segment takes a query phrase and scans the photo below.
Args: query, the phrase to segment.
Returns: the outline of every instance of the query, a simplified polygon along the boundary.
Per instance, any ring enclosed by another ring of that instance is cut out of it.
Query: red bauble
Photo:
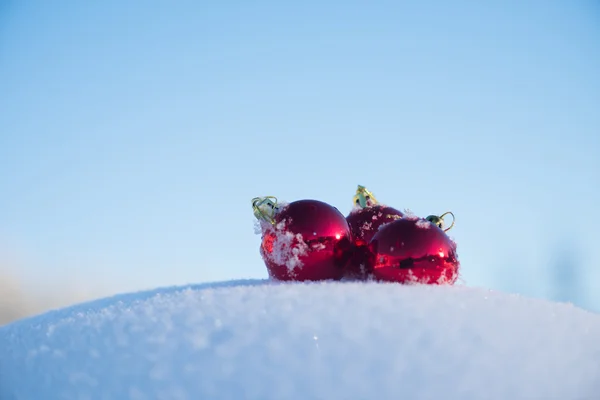
[[[371,255],[367,246],[382,225],[392,222],[403,217],[403,213],[394,208],[379,204],[376,205],[353,209],[346,218],[351,230],[354,247],[354,253],[350,262],[345,272],[346,277],[352,279],[364,279],[368,277],[372,271],[373,262],[368,260]]]
[[[373,277],[378,280],[405,283],[440,284],[453,284],[458,278],[459,263],[456,251],[456,244],[448,237],[444,231],[434,224],[424,219],[414,217],[405,217],[385,225],[374,235],[369,244],[369,248],[372,254]]]
[[[263,224],[263,238],[260,251],[271,279],[289,281],[339,280],[343,275],[344,268],[348,261],[351,254],[351,236],[350,229],[344,215],[340,213],[338,209],[324,202],[316,200],[299,200],[283,206],[275,215],[274,224]]]

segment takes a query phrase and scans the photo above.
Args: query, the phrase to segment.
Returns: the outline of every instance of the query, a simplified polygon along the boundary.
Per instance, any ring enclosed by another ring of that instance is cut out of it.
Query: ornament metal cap
[[[355,196],[353,198],[353,204],[358,207],[363,208],[377,204],[378,202],[372,192],[371,192],[365,187],[361,185],[358,185]]]
[[[455,222],[455,217],[453,213],[449,211],[439,216],[433,215],[431,215],[427,216],[426,219],[437,226],[445,232],[449,231],[454,226]],[[444,219],[442,218],[447,215],[451,215],[452,217],[452,223],[448,228],[444,229],[443,227],[444,223]]]
[[[277,198],[274,196],[265,196],[263,197],[256,197],[252,199],[252,206],[254,215],[257,219],[266,221],[271,224],[275,224],[275,215],[279,210]]]

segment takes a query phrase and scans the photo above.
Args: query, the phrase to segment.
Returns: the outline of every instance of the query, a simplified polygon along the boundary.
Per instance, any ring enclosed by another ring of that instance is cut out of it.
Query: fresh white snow
[[[0,400],[107,399],[259,399],[263,400],[442,399],[446,400],[493,399],[583,400],[600,398],[600,316],[573,306],[461,286],[410,286],[358,282],[278,283],[258,280],[179,287],[123,295],[87,303],[18,321],[0,328]]]

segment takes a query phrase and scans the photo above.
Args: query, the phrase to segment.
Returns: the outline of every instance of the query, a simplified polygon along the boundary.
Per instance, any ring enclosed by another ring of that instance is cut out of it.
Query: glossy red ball
[[[340,213],[338,209],[324,202],[316,200],[298,200],[285,205],[277,212],[273,225],[265,224],[260,251],[270,276],[274,280],[291,281],[338,280],[342,278],[344,269],[351,254],[351,236],[350,229],[344,215]]]
[[[453,284],[457,279],[460,265],[456,251],[456,245],[447,235],[444,231],[434,224],[424,219],[409,217],[405,217],[385,225],[374,235],[369,244],[369,248],[372,254],[373,277],[378,280],[405,283],[440,284]]]
[[[351,231],[354,247],[352,258],[345,271],[345,277],[352,279],[366,279],[372,272],[371,267],[374,263],[369,260],[371,253],[369,252],[368,245],[374,235],[375,235],[382,225],[392,222],[403,217],[403,213],[397,209],[383,205],[378,204],[361,208],[354,208],[346,218]]]

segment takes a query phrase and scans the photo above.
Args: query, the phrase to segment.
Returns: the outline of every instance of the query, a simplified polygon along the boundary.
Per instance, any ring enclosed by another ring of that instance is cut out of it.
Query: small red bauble
[[[351,254],[351,236],[350,229],[344,215],[340,213],[338,209],[324,202],[316,200],[298,200],[285,205],[274,214],[273,224],[263,223],[263,235],[260,251],[268,271],[269,275],[272,279],[286,281],[292,280],[297,281],[340,280],[343,275],[344,268],[348,261]]]
[[[459,263],[456,251],[456,245],[439,226],[425,219],[407,216],[385,225],[374,235],[369,244],[369,248],[372,254],[371,260],[374,278],[378,280],[405,283],[440,284],[453,284],[458,278]]]
[[[372,271],[370,267],[373,262],[369,262],[370,253],[367,247],[372,238],[377,232],[381,226],[394,221],[403,217],[403,213],[394,208],[379,204],[375,204],[364,208],[354,208],[346,218],[350,228],[354,245],[354,253],[351,261],[346,269],[345,276],[351,279],[365,279]]]

